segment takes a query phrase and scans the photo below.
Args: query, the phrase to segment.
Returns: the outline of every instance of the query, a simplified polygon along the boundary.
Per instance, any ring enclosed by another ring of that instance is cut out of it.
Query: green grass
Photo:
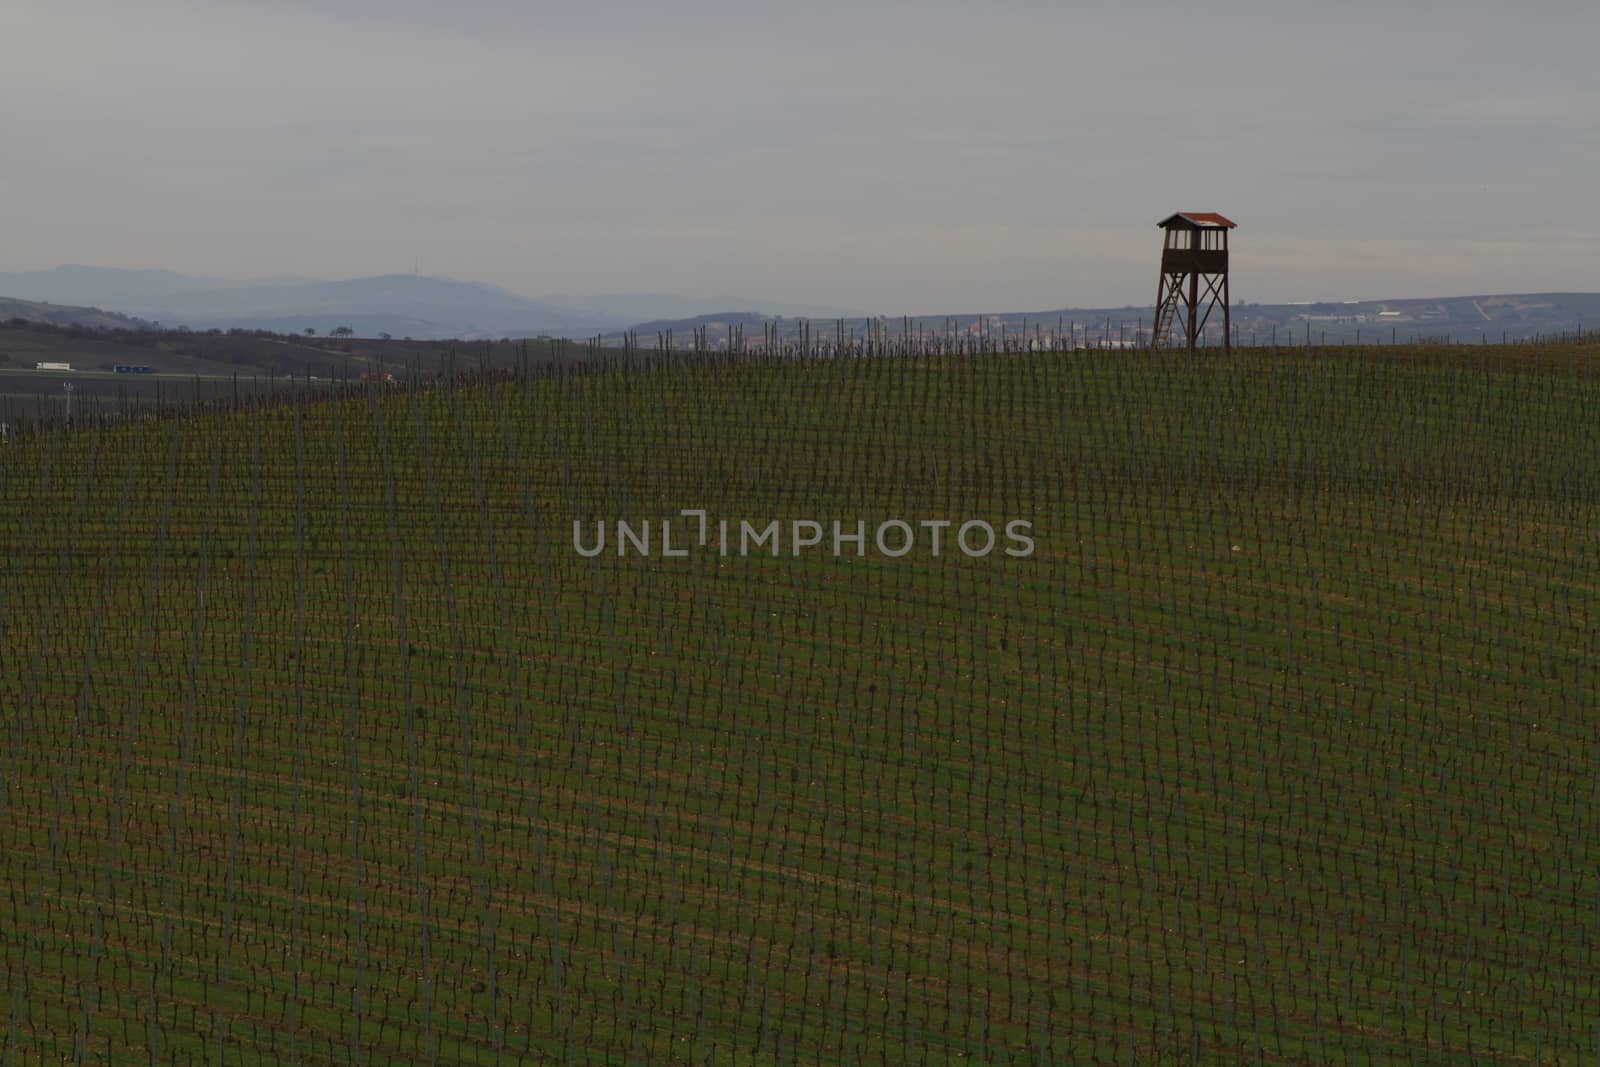
[[[0,1059],[164,1062],[985,1063],[1573,1063],[1599,1054],[1600,837],[1596,826],[1600,379],[1517,348],[1470,352],[1244,351],[1231,357],[1100,353],[722,363],[526,379],[42,434],[0,450]],[[578,556],[571,522],[675,518],[686,507],[733,521],[1031,520],[1034,555],[805,555]]]

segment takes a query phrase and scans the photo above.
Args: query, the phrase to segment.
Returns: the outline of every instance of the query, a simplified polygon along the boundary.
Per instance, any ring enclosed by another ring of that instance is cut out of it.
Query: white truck
[[[46,371],[71,371],[72,367],[70,363],[64,362],[42,361],[36,363],[35,369]]]

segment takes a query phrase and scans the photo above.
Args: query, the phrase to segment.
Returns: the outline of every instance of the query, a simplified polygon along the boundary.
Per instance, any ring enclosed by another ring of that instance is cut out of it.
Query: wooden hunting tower
[[[1170,346],[1175,322],[1190,350],[1195,349],[1211,313],[1219,304],[1223,314],[1223,348],[1231,351],[1231,321],[1229,304],[1228,231],[1237,225],[1220,214],[1209,212],[1176,213],[1158,223],[1165,233],[1152,340],[1153,347]]]

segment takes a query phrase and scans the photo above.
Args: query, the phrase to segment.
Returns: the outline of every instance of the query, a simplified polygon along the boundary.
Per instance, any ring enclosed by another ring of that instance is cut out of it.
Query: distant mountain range
[[[91,305],[160,322],[165,326],[266,329],[296,333],[308,328],[322,334],[345,325],[361,336],[414,336],[420,339],[558,335],[582,336],[627,324],[627,319],[525,298],[488,284],[406,274],[332,281],[285,277],[245,282],[183,275],[165,271],[66,266],[40,272],[0,273],[0,294],[38,301]]]
[[[1112,340],[1139,344],[1149,326],[1150,306],[1060,308],[1028,312],[938,314],[882,319],[846,309],[726,298],[702,298],[643,293],[596,296],[566,295],[532,299],[489,284],[418,275],[397,274],[333,281],[288,277],[244,281],[190,276],[162,270],[132,270],[71,265],[40,272],[0,273],[0,294],[14,300],[0,306],[0,316],[89,325],[137,327],[139,319],[195,329],[240,328],[325,334],[347,326],[358,336],[429,340],[548,336],[620,338],[631,329],[645,345],[670,331],[676,344],[688,345],[698,329],[713,347],[741,331],[747,341],[762,338],[765,324],[774,324],[779,336],[792,336],[807,319],[814,338],[840,331],[860,338],[869,328],[892,335],[903,329],[934,333],[1072,334],[1079,343]],[[1294,304],[1235,304],[1231,319],[1241,342],[1318,343],[1406,340],[1420,337],[1507,340],[1600,327],[1600,293],[1539,293]],[[32,310],[3,310],[29,302]]]
[[[359,336],[474,339],[546,335],[580,337],[618,330],[645,319],[693,315],[734,307],[755,307],[756,303],[735,298],[699,298],[643,293],[602,296],[567,296],[531,299],[489,284],[420,275],[397,274],[331,281],[289,276],[249,281],[190,276],[162,270],[133,270],[70,265],[39,272],[0,272],[0,294],[24,300],[99,307],[172,326],[267,329],[288,333],[311,329],[321,334],[346,325]],[[778,314],[844,314],[843,308],[768,305],[765,310]]]

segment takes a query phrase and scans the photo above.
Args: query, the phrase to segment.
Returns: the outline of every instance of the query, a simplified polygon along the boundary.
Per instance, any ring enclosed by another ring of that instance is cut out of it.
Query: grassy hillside
[[[97,308],[55,304],[0,297],[0,322],[19,320],[23,322],[102,329],[139,329],[149,325],[138,318]]]
[[[7,1061],[702,1063],[1573,1063],[1600,1053],[1600,861],[1595,664],[1600,663],[1600,381],[1578,370],[1595,352],[1477,351],[1033,355],[702,364],[455,386],[30,436],[0,448],[0,1042]],[[971,557],[950,542],[965,521],[1031,522],[1032,555]],[[573,520],[652,526],[651,554],[576,551]],[[740,524],[780,520],[780,553],[738,551]],[[913,550],[890,559],[873,533],[896,518],[912,527]],[[832,553],[832,521],[866,524],[865,554]],[[821,523],[825,543],[793,553],[793,521]],[[708,544],[691,543],[683,508],[708,512]],[[936,557],[922,521],[950,520]],[[662,518],[688,555],[662,554]]]
[[[137,407],[147,410],[177,402],[222,401],[246,393],[271,394],[287,388],[288,380],[312,377],[323,383],[361,379],[362,374],[393,374],[399,381],[434,377],[469,367],[509,368],[556,363],[581,363],[595,358],[600,349],[563,340],[537,339],[506,342],[441,342],[275,334],[263,331],[112,330],[56,326],[18,321],[0,321],[0,422],[22,423],[57,417],[64,411],[62,383],[71,380],[76,414],[124,414]],[[34,372],[36,363],[67,362],[73,370],[65,379],[60,372]],[[115,374],[117,365],[149,366],[152,375]]]
[[[213,375],[335,376],[350,368],[353,377],[371,366],[401,371],[414,364],[433,369],[452,354],[465,363],[486,356],[496,363],[513,363],[518,351],[542,353],[555,346],[548,342],[475,343],[316,337],[255,331],[191,331],[185,330],[70,327],[41,322],[0,320],[0,367],[31,367],[39,360],[71,362],[75,369],[111,370],[116,363],[150,365],[159,373]]]

